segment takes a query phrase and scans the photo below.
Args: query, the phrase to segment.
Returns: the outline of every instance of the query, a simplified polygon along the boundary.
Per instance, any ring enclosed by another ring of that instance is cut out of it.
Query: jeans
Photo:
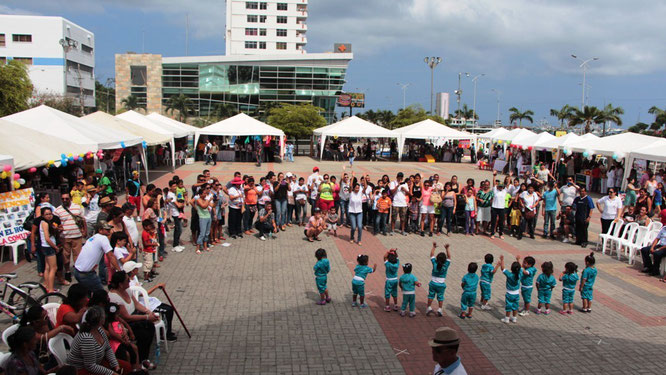
[[[354,238],[354,235],[355,231],[358,231],[357,241],[360,242],[361,240],[363,227],[362,224],[362,220],[363,214],[364,213],[361,212],[357,213],[349,213],[350,220],[351,222],[351,227],[350,238],[353,242]]]
[[[201,246],[208,243],[209,242],[209,238],[211,226],[211,218],[203,218],[199,217],[199,234],[197,240],[197,245]]]
[[[453,207],[450,207],[440,206],[441,213],[440,214],[441,219],[440,220],[439,229],[440,233],[442,231],[442,227],[445,221],[446,221],[447,234],[451,232],[452,221],[453,211]]]
[[[299,224],[305,224],[307,216],[307,209],[305,204],[301,204],[297,203],[295,206],[295,210],[296,222]]]
[[[90,272],[83,273],[79,272],[75,267],[73,271],[74,276],[79,283],[86,287],[89,292],[93,292],[99,290],[104,290],[103,286],[98,275],[94,271]],[[102,263],[104,263],[102,258]]]
[[[503,236],[503,232],[505,217],[504,219],[505,209],[503,208],[499,208],[491,207],[491,236],[495,234],[495,228],[497,224],[497,230],[500,236]]]
[[[289,204],[287,206],[287,218],[286,222],[289,224],[295,223],[294,222],[294,215],[295,205]]]
[[[228,228],[229,234],[233,236],[242,234],[242,223],[241,225],[242,218],[241,209],[231,208],[230,206],[229,213],[229,219]]]
[[[648,268],[652,274],[658,274],[660,270],[661,259],[666,255],[666,249],[658,250],[660,247],[659,245],[655,246],[655,252],[650,253],[651,245],[649,246],[643,247],[640,251],[643,261],[644,268]],[[652,255],[653,259],[649,256]]]
[[[475,219],[471,216],[473,211],[467,211],[466,209],[465,213],[466,219],[465,224],[465,228],[466,234],[470,234],[474,233],[475,223]]]
[[[349,201],[347,200],[340,200],[339,220],[338,223],[340,225],[344,225],[349,223],[349,214],[348,210],[349,206]]]
[[[520,231],[520,237],[524,233],[527,228],[528,233],[530,236],[534,236],[534,233],[536,221],[536,214],[535,212],[535,217],[530,219],[528,219],[524,214],[521,220]]]
[[[363,202],[362,205],[362,226],[364,226],[368,224],[369,222],[368,220],[370,208],[369,207],[368,202]]]
[[[259,232],[260,236],[264,236],[271,233],[273,230],[272,226],[269,221],[263,222],[262,222],[258,220],[255,225],[256,228]]]
[[[543,213],[545,213],[544,220],[544,236],[553,236],[554,234],[555,227],[556,223],[556,210],[548,210]],[[548,229],[550,223],[550,230],[548,230]]]
[[[165,234],[163,230],[164,229],[164,225],[163,223],[159,223],[158,234],[158,239],[159,247],[158,254],[160,255],[164,255],[168,253],[165,250],[166,243],[165,238]]]
[[[281,200],[276,199],[274,202],[275,203],[276,213],[276,223],[278,227],[284,226],[287,222],[287,199]]]
[[[388,213],[385,213],[377,212],[375,224],[375,233],[381,232],[385,234],[387,231],[388,222],[387,224],[388,217]]]
[[[181,246],[180,245],[180,237],[182,233],[182,223],[181,219],[177,216],[172,216],[172,220],[174,221],[173,245],[173,247]]]
[[[242,230],[245,231],[252,229],[252,226],[255,213],[254,211],[258,211],[257,206],[258,205],[247,205],[246,203],[244,212],[242,215],[242,222],[243,220]]]
[[[288,152],[286,153],[287,159],[290,162],[294,162],[293,153],[294,152]]]
[[[40,246],[36,246],[36,251],[35,251],[37,262],[38,273],[42,273],[43,274],[45,270],[45,257],[42,251],[41,250]]]
[[[310,205],[310,216],[314,216],[314,210],[317,206],[317,199],[309,198],[308,197],[308,202]]]

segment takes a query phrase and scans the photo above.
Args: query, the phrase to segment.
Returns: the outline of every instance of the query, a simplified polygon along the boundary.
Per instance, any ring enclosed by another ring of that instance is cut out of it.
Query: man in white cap
[[[433,373],[433,375],[468,375],[457,354],[460,343],[460,340],[457,331],[448,327],[441,327],[436,330],[434,339],[429,340],[429,345],[431,346],[433,359],[436,363]]]

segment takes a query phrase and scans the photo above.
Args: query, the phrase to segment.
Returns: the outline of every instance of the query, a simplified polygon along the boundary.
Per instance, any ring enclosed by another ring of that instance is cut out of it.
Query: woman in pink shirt
[[[424,180],[421,195],[422,196],[420,208],[420,212],[421,216],[420,225],[421,236],[425,236],[424,229],[424,225],[427,216],[429,223],[429,235],[431,238],[433,234],[434,216],[434,204],[429,200],[433,192],[433,188],[430,180]]]

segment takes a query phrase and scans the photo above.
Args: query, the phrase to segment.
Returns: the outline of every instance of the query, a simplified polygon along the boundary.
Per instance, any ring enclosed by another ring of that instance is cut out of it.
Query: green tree
[[[192,100],[184,94],[180,93],[179,95],[174,95],[170,97],[167,101],[166,106],[166,112],[172,115],[174,111],[178,111],[178,120],[181,122],[186,122],[190,109],[193,104]]]
[[[651,129],[658,129],[666,125],[666,110],[661,109],[655,106],[652,106],[648,111],[648,113],[655,115],[655,119],[653,125],[652,123]]]
[[[583,124],[585,125],[584,129],[584,133],[589,133],[591,129],[591,124],[599,124],[604,122],[602,116],[602,112],[597,108],[593,106],[585,106],[582,111],[576,108],[569,122],[569,126],[575,126]]]
[[[296,138],[306,138],[311,136],[314,129],[325,126],[327,121],[320,113],[324,112],[323,108],[316,107],[311,104],[283,104],[279,107],[272,108],[268,117],[268,124],[269,124],[284,131],[288,136]]]
[[[412,105],[400,110],[392,121],[390,125],[392,129],[400,128],[406,126],[428,119],[444,124],[446,124],[446,122],[442,117],[438,116],[429,115],[421,106],[417,105]]]
[[[0,117],[6,116],[18,112],[25,110],[29,108],[29,100],[32,96],[33,86],[29,77],[26,65],[16,60],[11,60],[5,65],[0,67]]]
[[[214,106],[212,113],[213,118],[214,116],[219,121],[237,115],[239,112],[236,105],[229,103],[219,103]]]
[[[456,110],[454,113],[454,117],[459,118],[472,119],[474,116],[474,119],[478,119],[478,114],[475,114],[473,109],[469,108],[468,108],[467,104],[463,104],[462,108],[460,110]]]
[[[121,103],[126,110],[128,111],[135,110],[140,108],[144,108],[138,103],[138,99],[135,95],[131,95],[121,100]]]
[[[565,123],[569,121],[571,117],[574,112],[575,108],[569,105],[565,105],[560,109],[550,109],[550,116],[556,117],[560,123],[560,127],[563,128],[565,127]]]
[[[629,133],[630,132],[637,133],[644,133],[645,130],[648,129],[649,125],[645,123],[640,122],[628,128]]]
[[[533,119],[534,113],[532,110],[527,110],[523,112],[521,112],[518,108],[514,107],[512,107],[508,110],[511,112],[509,119],[511,124],[512,122],[518,121],[519,128],[520,127],[522,127],[522,120],[526,120],[530,122],[531,123],[533,123]]]
[[[96,80],[95,83],[95,95],[96,109],[107,112],[107,113],[114,114],[116,110],[115,101],[115,88],[111,87],[106,87],[100,82]]]
[[[387,128],[392,129],[392,124],[391,126],[392,121],[396,118],[396,114],[392,112],[394,111],[388,110],[382,110],[377,112],[379,112],[379,114],[376,123],[381,126]]]
[[[52,93],[37,93],[30,101],[30,107],[36,107],[40,105],[45,105],[63,112],[78,116],[82,115],[79,102],[74,97],[57,95]]]
[[[622,120],[620,116],[624,114],[623,108],[619,107],[614,107],[610,102],[600,111],[599,119],[603,125],[602,136],[606,136],[606,123],[609,122],[614,123],[618,126],[622,126]]]

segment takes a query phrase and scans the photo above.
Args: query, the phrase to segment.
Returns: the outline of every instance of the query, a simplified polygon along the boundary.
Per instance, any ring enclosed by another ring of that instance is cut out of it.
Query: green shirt
[[[109,178],[106,176],[105,176],[100,180],[99,185],[100,186],[106,186],[106,188],[104,192],[107,194],[112,194],[113,192],[113,190],[111,186],[111,182]]]

